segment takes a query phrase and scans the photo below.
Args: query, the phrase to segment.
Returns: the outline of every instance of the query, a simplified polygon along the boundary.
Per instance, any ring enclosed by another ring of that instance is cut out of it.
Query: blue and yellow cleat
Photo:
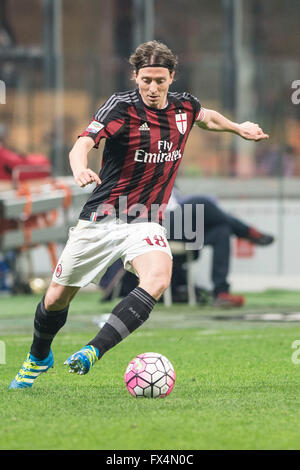
[[[41,373],[46,372],[53,366],[54,362],[53,354],[51,349],[49,355],[45,359],[41,360],[37,359],[29,353],[28,354],[25,361],[22,366],[20,370],[14,379],[10,384],[9,389],[31,388],[35,380]]]
[[[88,373],[90,369],[98,359],[98,355],[99,353],[98,349],[91,345],[87,345],[71,356],[63,363],[69,366],[69,373],[76,373],[80,375],[84,375]]]

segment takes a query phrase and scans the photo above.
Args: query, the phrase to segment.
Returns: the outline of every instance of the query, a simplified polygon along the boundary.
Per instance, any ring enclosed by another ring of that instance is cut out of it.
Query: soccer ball
[[[174,385],[176,377],[174,369],[169,360],[164,356],[160,354],[152,352],[138,354],[128,365],[124,377],[126,388],[135,397],[163,398],[170,394]]]

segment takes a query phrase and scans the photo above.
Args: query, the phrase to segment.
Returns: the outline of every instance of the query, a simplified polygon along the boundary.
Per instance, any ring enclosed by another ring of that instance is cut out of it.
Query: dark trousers
[[[243,238],[247,236],[250,227],[238,219],[225,212],[217,206],[215,202],[209,198],[195,195],[182,198],[180,202],[182,209],[182,214],[184,204],[192,204],[192,230],[195,231],[200,228],[196,226],[196,204],[204,204],[204,245],[212,246],[213,250],[213,255],[211,273],[211,277],[214,288],[214,296],[221,292],[228,292],[230,287],[227,281],[230,265],[230,239],[231,235],[235,235],[236,237]],[[174,230],[171,217],[170,232],[168,236],[170,240],[174,240]],[[182,241],[192,241],[190,240],[185,240],[183,234]],[[182,226],[182,233],[184,234],[184,230]],[[182,216],[182,225],[184,221]]]

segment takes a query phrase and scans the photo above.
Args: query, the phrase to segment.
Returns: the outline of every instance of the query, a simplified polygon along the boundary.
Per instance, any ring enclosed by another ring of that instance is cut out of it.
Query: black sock
[[[113,310],[107,321],[93,340],[87,343],[99,349],[99,358],[103,356],[105,352],[112,348],[140,326],[147,320],[156,302],[156,300],[142,288],[137,287],[124,298]]]
[[[33,344],[32,342],[30,353],[37,358],[41,360],[47,357],[50,351],[51,344],[55,336],[60,329],[66,322],[69,306],[62,310],[58,311],[49,311],[45,309],[44,302],[44,297],[37,307],[34,320],[34,329]]]

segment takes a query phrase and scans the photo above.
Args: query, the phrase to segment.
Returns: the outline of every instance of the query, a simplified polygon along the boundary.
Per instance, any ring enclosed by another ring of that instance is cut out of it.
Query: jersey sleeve
[[[79,136],[80,137],[87,136],[92,138],[95,143],[94,147],[98,148],[100,140],[103,138],[113,138],[120,130],[123,126],[125,121],[124,116],[123,108],[120,103],[116,95],[112,95],[98,110],[95,114],[87,127]]]
[[[198,99],[194,96],[190,94],[189,93],[189,98],[193,108],[194,114],[194,122],[196,122],[197,121],[202,108],[200,103]]]
[[[200,122],[204,120],[205,116],[205,108],[201,107],[199,112],[197,116],[196,115],[196,120],[194,121],[199,122]]]

